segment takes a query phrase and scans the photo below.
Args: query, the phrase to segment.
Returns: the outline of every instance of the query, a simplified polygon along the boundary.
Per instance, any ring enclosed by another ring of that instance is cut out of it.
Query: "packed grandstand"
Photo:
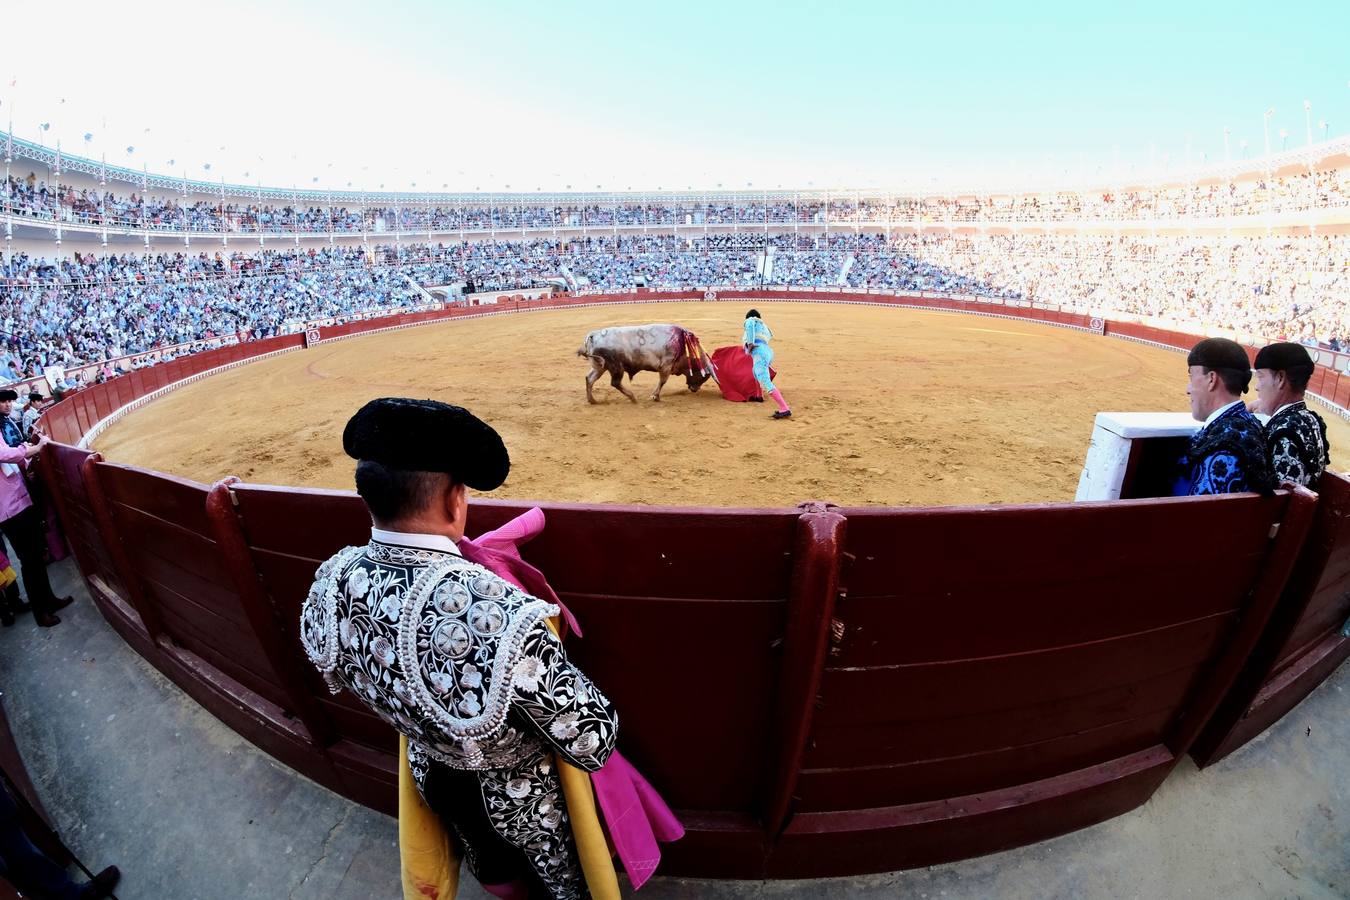
[[[1338,352],[1350,342],[1350,176],[1345,148],[1328,148],[1301,165],[1253,163],[1220,176],[1121,189],[951,193],[941,196],[782,191],[718,195],[493,197],[317,195],[219,187],[183,181],[177,198],[163,176],[109,171],[93,161],[66,159],[8,138],[2,207],[7,249],[0,261],[4,379],[9,381],[166,347],[187,353],[240,335],[253,339],[300,330],[311,322],[339,320],[436,302],[425,288],[448,286],[496,293],[545,286],[568,291],[776,286],[941,292],[1196,325],[1264,340],[1292,340]],[[85,380],[108,377],[133,363],[122,361],[85,371]]]

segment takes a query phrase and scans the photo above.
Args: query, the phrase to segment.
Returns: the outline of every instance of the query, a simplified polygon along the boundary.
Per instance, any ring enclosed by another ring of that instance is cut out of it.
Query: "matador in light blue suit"
[[[771,418],[780,419],[791,417],[791,411],[781,394],[771,380],[770,367],[775,354],[769,344],[774,335],[755,308],[746,313],[743,337],[744,349],[753,359],[753,374],[765,392],[773,398],[778,407]]]

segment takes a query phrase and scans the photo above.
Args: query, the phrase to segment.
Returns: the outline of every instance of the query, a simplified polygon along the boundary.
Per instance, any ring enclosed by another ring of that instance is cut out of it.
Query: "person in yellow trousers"
[[[549,622],[560,607],[533,597],[459,553],[468,513],[466,489],[493,490],[505,481],[511,461],[497,432],[463,408],[435,401],[386,398],[369,402],[347,422],[343,448],[357,462],[355,481],[374,521],[369,544],[345,548],[320,566],[301,613],[301,639],[307,654],[335,693],[344,687],[402,734],[401,825],[406,897],[446,900],[454,895],[461,856],[488,893],[501,898],[617,899],[617,879],[597,820],[589,774],[601,768],[615,748],[619,720],[612,704],[584,673],[571,664]]]

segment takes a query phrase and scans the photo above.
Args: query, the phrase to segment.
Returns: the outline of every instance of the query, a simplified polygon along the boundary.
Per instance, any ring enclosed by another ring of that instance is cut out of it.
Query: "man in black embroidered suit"
[[[1240,399],[1250,383],[1251,370],[1246,351],[1236,342],[1221,338],[1209,338],[1198,343],[1188,354],[1188,390],[1192,416],[1205,424],[1190,440],[1187,452],[1180,462],[1181,472],[1175,493],[1182,495],[1204,495],[1256,491],[1267,495],[1273,492],[1275,482],[1270,470],[1263,428]]]
[[[410,769],[427,804],[447,824],[479,882],[497,896],[522,896],[522,882],[533,896],[580,899],[586,892],[553,753],[587,771],[598,771],[615,747],[618,717],[611,703],[567,657],[545,620],[560,611],[461,556],[455,541],[464,535],[467,512],[466,487],[490,491],[505,481],[511,463],[498,433],[466,410],[440,402],[387,398],[369,402],[346,424],[343,449],[358,462],[355,483],[375,522],[369,545],[346,548],[322,565],[302,609],[301,634],[306,651],[335,692],[344,686],[408,738]]]
[[[9,447],[17,447],[24,443],[24,433],[20,422],[16,421],[13,415],[13,407],[18,397],[17,392],[11,389],[2,389],[0,393],[0,436]]]
[[[1258,399],[1255,411],[1270,417],[1264,428],[1274,476],[1279,483],[1289,482],[1316,489],[1323,473],[1330,462],[1326,423],[1318,414],[1305,405],[1305,392],[1314,370],[1314,362],[1305,347],[1296,343],[1275,343],[1264,348],[1256,355],[1255,370]]]

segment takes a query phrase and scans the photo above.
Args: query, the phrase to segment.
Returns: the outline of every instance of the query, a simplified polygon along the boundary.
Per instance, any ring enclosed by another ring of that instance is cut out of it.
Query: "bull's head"
[[[691,373],[686,375],[686,383],[689,391],[696,393],[707,380],[712,376],[713,370],[711,361],[704,352],[701,356],[701,366],[691,367]]]

